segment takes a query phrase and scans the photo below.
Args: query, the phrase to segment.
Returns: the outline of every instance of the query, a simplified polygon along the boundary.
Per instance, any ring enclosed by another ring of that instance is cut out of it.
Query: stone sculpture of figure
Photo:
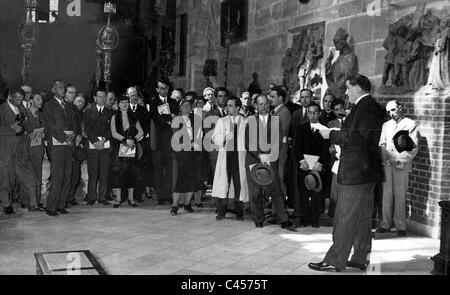
[[[402,73],[404,61],[404,55],[402,49],[404,45],[406,40],[407,28],[404,24],[397,22],[389,26],[389,33],[384,42],[383,46],[387,51],[385,58],[385,63],[383,71],[382,82],[382,87],[385,87],[387,82],[389,78],[389,74],[391,74],[391,86],[400,86],[403,82],[401,78],[402,77]]]
[[[398,52],[397,43],[397,34],[395,26],[395,24],[391,24],[390,26],[389,24],[389,33],[385,40],[384,41],[383,46],[387,51],[385,58],[385,62],[383,71],[382,82],[382,86],[386,86],[389,77],[389,73],[393,70],[395,62],[395,57],[397,50]],[[392,75],[391,76],[392,85],[395,85],[395,77],[396,76]]]
[[[429,78],[427,84],[432,86],[433,89],[443,89],[446,87],[450,86],[449,67],[450,41],[450,19],[448,19],[446,24],[439,35],[435,43],[435,47],[432,62],[430,68]]]
[[[302,64],[299,64],[298,72],[298,76],[300,84],[300,89],[307,88],[313,88],[312,81],[310,81],[314,78],[314,74],[311,78],[311,71],[317,67],[318,60],[323,57],[323,49],[322,44],[319,39],[317,45],[315,41],[310,41],[307,45],[308,47]]]
[[[417,27],[412,27],[408,34],[406,45],[404,49],[405,59],[407,70],[407,87],[414,89],[419,88],[425,84],[426,80],[426,66],[427,60],[426,49],[421,39],[421,30]]]
[[[407,26],[402,23],[397,26],[396,31],[396,49],[394,57],[394,70],[393,77],[392,81],[394,86],[400,86],[407,78],[406,71],[406,67],[404,67],[404,52],[402,49],[406,42],[406,38],[408,31]]]
[[[327,93],[331,93],[337,98],[344,99],[346,90],[346,80],[351,76],[357,73],[359,69],[358,64],[358,58],[351,48],[347,40],[348,35],[345,29],[339,28],[334,37],[333,41],[336,49],[341,53],[333,64],[332,61],[334,56],[331,51],[325,65],[325,75],[328,86]]]

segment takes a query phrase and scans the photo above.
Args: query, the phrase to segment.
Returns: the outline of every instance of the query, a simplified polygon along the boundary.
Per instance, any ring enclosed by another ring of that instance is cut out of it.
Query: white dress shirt
[[[163,103],[167,103],[167,98],[163,97],[159,95],[159,97],[162,102]]]
[[[137,104],[130,104],[130,106],[133,112],[135,112],[137,109]]]
[[[268,118],[268,114],[264,115],[261,115],[259,116],[261,121],[264,125],[265,126],[267,126]]]

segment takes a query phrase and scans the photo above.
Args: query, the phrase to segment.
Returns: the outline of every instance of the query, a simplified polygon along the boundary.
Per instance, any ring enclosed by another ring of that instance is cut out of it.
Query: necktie
[[[135,112],[136,110],[136,106],[133,106],[132,111]]]
[[[103,111],[103,108],[100,108],[99,110],[99,114],[102,115]]]
[[[61,105],[65,112],[66,109],[65,104],[65,102],[64,101],[61,101]]]

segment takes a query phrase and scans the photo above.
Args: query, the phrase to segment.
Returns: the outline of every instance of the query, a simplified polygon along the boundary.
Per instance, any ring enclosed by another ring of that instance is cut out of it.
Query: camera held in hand
[[[25,120],[26,118],[24,114],[20,113],[16,115],[15,122],[16,123],[21,127],[22,127],[22,130],[20,132],[16,133],[16,136],[20,136],[24,135],[24,128]]]

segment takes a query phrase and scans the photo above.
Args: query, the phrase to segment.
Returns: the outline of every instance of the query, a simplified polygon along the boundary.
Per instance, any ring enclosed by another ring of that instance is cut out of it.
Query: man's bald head
[[[24,93],[25,93],[24,98],[25,101],[29,101],[31,99],[32,93],[32,87],[28,85],[25,84],[20,87]]]
[[[267,96],[263,94],[261,94],[257,96],[256,100],[258,112],[260,115],[264,115],[268,114],[270,106],[269,100]]]
[[[127,95],[130,101],[130,103],[135,104],[137,104],[138,100],[138,93],[136,88],[134,87],[129,87],[126,92]]]

